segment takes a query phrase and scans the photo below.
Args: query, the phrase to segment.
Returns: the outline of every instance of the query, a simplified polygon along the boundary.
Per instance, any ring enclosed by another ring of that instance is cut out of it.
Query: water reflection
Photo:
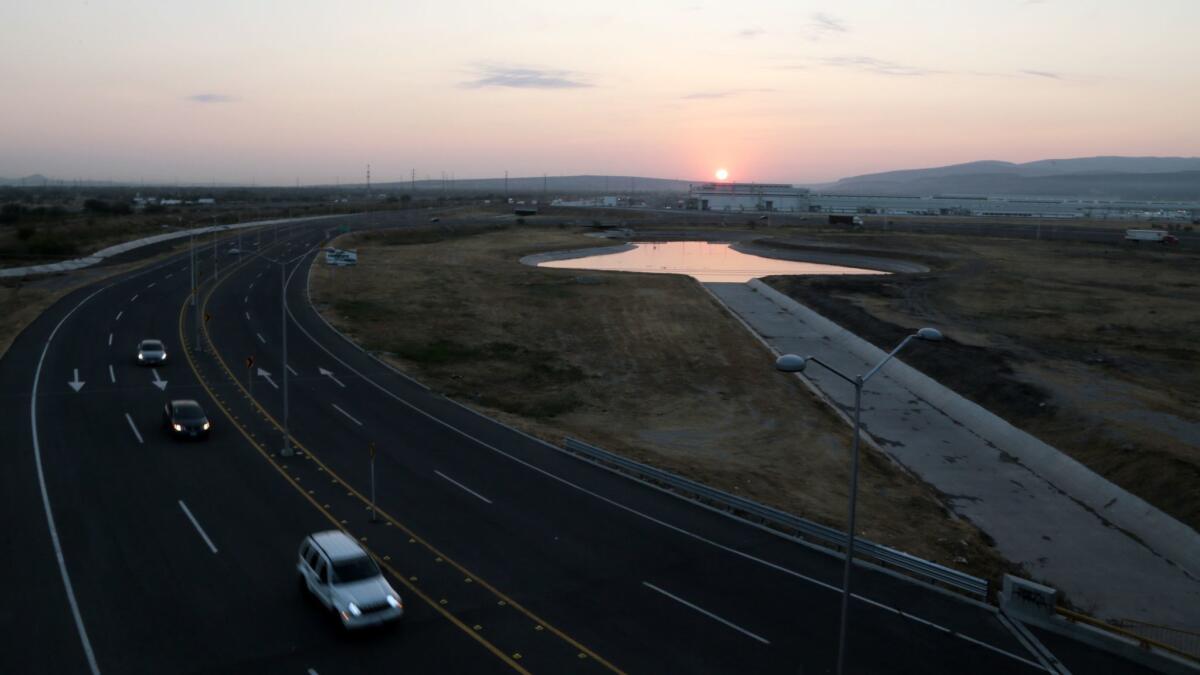
[[[874,270],[773,259],[742,253],[731,248],[729,244],[698,241],[678,241],[674,242],[634,242],[635,249],[618,253],[543,262],[539,266],[555,268],[656,273],[687,274],[702,282],[746,282],[752,279],[772,275],[887,274]]]

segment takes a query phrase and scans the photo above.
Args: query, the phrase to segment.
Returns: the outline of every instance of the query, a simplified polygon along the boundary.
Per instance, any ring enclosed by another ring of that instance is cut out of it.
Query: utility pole
[[[369,198],[371,188],[370,171],[370,164],[368,164],[366,174],[366,191]]]
[[[508,172],[509,171],[505,170],[504,181],[504,190],[506,202],[509,198],[508,179]]]
[[[410,182],[411,187],[412,199],[416,200],[415,199],[415,167],[411,171],[411,184]]]

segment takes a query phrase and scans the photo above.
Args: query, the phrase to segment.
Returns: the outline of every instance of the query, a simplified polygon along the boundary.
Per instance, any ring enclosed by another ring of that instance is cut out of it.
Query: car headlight
[[[205,431],[209,430],[210,426],[210,423],[206,421],[207,422],[204,422],[202,427]]]
[[[387,595],[387,602],[390,606],[394,608],[398,608],[402,607],[402,603],[400,601],[396,596],[392,595]]]
[[[361,615],[362,613],[359,607],[354,603],[352,602],[348,604],[347,608],[351,615],[356,617]]]
[[[181,424],[175,423],[171,425],[175,431],[182,432],[183,428]]]
[[[137,355],[138,360],[142,360],[145,358],[144,357],[143,353],[139,351]]]
[[[167,356],[166,351],[162,352],[160,359],[163,360],[165,360]]]

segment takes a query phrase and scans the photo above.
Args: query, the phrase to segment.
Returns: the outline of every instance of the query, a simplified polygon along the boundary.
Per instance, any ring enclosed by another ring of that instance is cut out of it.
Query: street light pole
[[[283,382],[283,400],[284,442],[281,454],[286,457],[292,456],[293,451],[290,445],[288,396],[288,366],[287,327],[286,300],[286,263],[281,261],[280,265],[281,275],[281,314],[283,370],[282,374]]]
[[[191,304],[193,308],[193,316],[194,336],[193,349],[200,352],[201,348],[199,337],[199,309],[197,301],[197,290],[196,271],[195,264],[196,260],[195,239],[194,232],[190,236],[190,264],[191,286]]]
[[[792,354],[781,355],[776,361],[776,369],[787,373],[801,373],[810,361],[815,363],[854,386],[855,394],[853,426],[852,461],[849,491],[846,545],[836,672],[840,675],[844,673],[845,652],[848,639],[848,625],[851,573],[855,541],[857,491],[859,468],[859,452],[861,432],[861,401],[864,384],[913,339],[935,342],[944,338],[937,329],[926,327],[907,337],[864,375],[850,377],[816,357],[802,357]]]

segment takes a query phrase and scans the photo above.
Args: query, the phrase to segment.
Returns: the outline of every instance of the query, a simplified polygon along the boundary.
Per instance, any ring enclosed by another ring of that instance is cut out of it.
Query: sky
[[[287,185],[363,181],[369,163],[373,182],[421,178],[612,174],[702,180],[727,167],[731,180],[812,183],[863,173],[989,159],[1016,161],[1099,155],[1200,156],[1200,3],[1195,0],[799,0],[525,1],[208,0],[204,2],[5,0],[0,6],[0,176],[159,182],[226,182]]]

